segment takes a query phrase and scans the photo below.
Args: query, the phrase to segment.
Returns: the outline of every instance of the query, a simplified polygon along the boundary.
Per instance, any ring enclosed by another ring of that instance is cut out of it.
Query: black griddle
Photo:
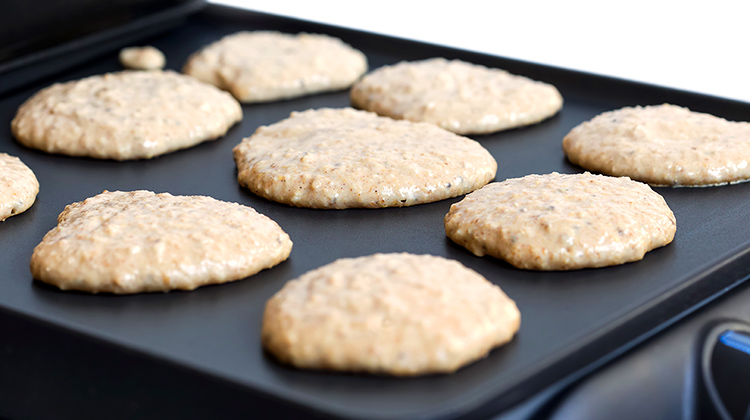
[[[350,105],[346,90],[265,104],[243,105],[244,119],[221,139],[149,160],[118,162],[50,155],[23,147],[13,140],[9,127],[17,106],[46,85],[119,70],[116,46],[110,52],[31,84],[12,89],[0,97],[0,115],[5,127],[0,134],[0,151],[20,157],[36,174],[42,187],[34,207],[0,225],[0,417],[39,418],[221,418],[462,419],[487,418],[510,409],[545,390],[559,388],[606,362],[749,278],[750,267],[750,182],[709,188],[655,188],[675,212],[678,228],[674,243],[648,253],[642,261],[613,267],[562,272],[521,271],[496,258],[477,258],[445,237],[442,219],[457,198],[424,205],[395,209],[318,210],[295,208],[258,198],[238,185],[231,149],[258,127],[285,119],[291,111]],[[260,324],[265,301],[289,280],[338,258],[401,251],[442,256],[460,261],[502,287],[521,309],[523,323],[515,340],[454,374],[399,378],[299,370],[280,365],[260,348]],[[247,205],[276,220],[295,242],[290,260],[248,279],[191,291],[120,296],[62,292],[33,280],[28,267],[32,251],[66,205],[106,191],[138,189],[184,195],[203,195]],[[211,5],[168,33],[139,41],[165,51],[169,68],[179,70],[189,54],[227,34],[241,30],[273,29],[288,32],[316,32],[336,36],[367,54],[370,69],[401,61],[443,56],[499,68],[557,85],[566,101],[560,114],[536,125],[490,135],[474,136],[498,161],[497,181],[537,173],[583,171],[565,160],[560,140],[572,127],[600,113],[625,106],[672,103],[735,120],[749,120],[750,104],[324,25]]]

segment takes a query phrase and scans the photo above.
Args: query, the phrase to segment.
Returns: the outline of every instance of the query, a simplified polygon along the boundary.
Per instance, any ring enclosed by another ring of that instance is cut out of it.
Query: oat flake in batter
[[[353,371],[402,376],[453,372],[462,366],[487,355],[490,350],[511,340],[520,326],[520,314],[515,304],[500,288],[458,262],[434,256],[403,254],[383,254],[339,260],[309,272],[289,282],[267,302],[262,324],[262,343],[267,350],[281,361],[302,368]]]
[[[11,216],[24,212],[34,203],[39,190],[39,184],[34,172],[18,158],[4,153],[0,153],[0,222]]]
[[[21,106],[11,124],[13,134],[20,143],[46,152],[113,160],[145,159],[195,145],[224,135],[231,126],[242,119],[241,105],[227,93],[193,78],[170,71],[150,71],[127,71],[94,76],[48,87],[35,94]]]
[[[244,31],[229,35],[191,55],[183,68],[183,72],[232,93],[239,100],[246,103],[273,101],[279,99],[296,97],[319,92],[343,89],[348,87],[367,70],[367,61],[364,54],[338,39],[327,35],[302,33],[295,35],[272,31]]]
[[[106,192],[67,206],[58,218],[58,225],[46,234],[34,251],[31,260],[31,271],[34,278],[66,290],[78,290],[95,293],[102,292],[121,294],[179,289],[191,290],[203,285],[227,282],[242,279],[286,260],[293,246],[289,237],[275,222],[249,207],[202,196],[173,196],[167,193],[158,194],[148,191]]]
[[[674,105],[664,104],[659,106],[629,107],[604,113],[573,128],[563,141],[563,148],[570,162],[589,170],[616,176],[625,176],[655,185],[686,186],[705,186],[744,181],[750,178],[750,122],[733,122],[708,114],[695,112]]]
[[[494,178],[497,165],[490,153],[475,141],[449,132],[431,124],[397,121],[368,112],[347,109],[323,109],[292,113],[290,117],[275,124],[258,128],[256,132],[233,149],[238,171],[238,181],[254,193],[274,201],[301,207],[342,209],[356,207],[374,208],[412,205],[436,201],[465,194],[484,185]]]
[[[490,184],[468,195],[461,201],[451,206],[449,213],[445,217],[445,229],[448,237],[478,256],[489,255],[503,259],[518,268],[537,270],[566,270],[614,265],[642,259],[646,252],[672,242],[676,229],[675,217],[663,198],[647,185],[624,177],[618,178],[587,173],[572,175],[552,173],[545,175],[532,175]]]
[[[554,115],[562,108],[563,98],[554,86],[512,74],[500,69],[486,67],[457,60],[448,61],[442,58],[435,58],[427,60],[412,62],[403,62],[390,66],[384,66],[368,74],[351,88],[351,102],[356,107],[398,119],[433,123],[445,129],[461,134],[477,134],[488,133],[536,123]]]

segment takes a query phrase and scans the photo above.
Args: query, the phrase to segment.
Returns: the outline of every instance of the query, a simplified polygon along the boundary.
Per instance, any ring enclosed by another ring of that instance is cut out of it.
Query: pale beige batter
[[[183,72],[230,92],[239,100],[246,103],[270,101],[347,88],[368,69],[365,55],[336,38],[325,35],[303,33],[295,35],[272,31],[262,31],[248,32],[244,31],[229,35],[191,55],[183,68]]]
[[[600,175],[584,174],[568,175],[554,173],[545,175],[532,175],[490,184],[468,195],[461,201],[453,205],[445,218],[445,229],[448,237],[478,256],[489,255],[503,259],[518,268],[538,270],[566,270],[614,265],[642,259],[646,252],[672,242],[676,229],[675,217],[663,198],[647,185],[627,178],[617,178]]]
[[[262,126],[250,137],[243,140],[233,151],[238,170],[238,181],[254,193],[271,200],[301,207],[342,209],[356,207],[374,208],[412,205],[436,201],[465,194],[484,185],[494,178],[497,164],[488,151],[475,141],[449,132],[431,124],[397,121],[368,112],[346,109],[323,109],[292,113],[290,118],[269,126]]]
[[[35,201],[39,188],[39,184],[33,171],[18,158],[4,153],[0,153],[0,222],[9,217],[23,212],[29,208]]]
[[[708,114],[695,112],[674,105],[664,104],[659,106],[629,107],[604,113],[573,128],[563,141],[563,148],[570,162],[589,170],[617,176],[626,176],[655,185],[686,186],[704,186],[743,181],[750,178],[750,122],[732,122]]]
[[[45,88],[26,101],[19,109],[11,124],[13,133],[20,143],[46,152],[106,159],[122,160],[150,158],[220,137],[233,125],[242,119],[242,111],[239,103],[227,93],[192,78],[172,71],[127,71],[94,76]]]
[[[153,46],[146,46],[142,47],[130,47],[122,49],[119,54],[119,59],[124,68],[142,70],[154,70],[163,69],[166,64],[166,58],[162,52]]]
[[[368,74],[351,88],[351,103],[356,107],[394,118],[433,123],[445,129],[461,134],[484,134],[536,123],[554,115],[562,108],[563,98],[554,86],[511,74],[506,71],[456,60],[449,61],[442,58],[435,58],[427,60],[412,62],[403,62],[390,66],[384,66]]]
[[[337,260],[289,282],[267,302],[263,319],[262,340],[264,347],[281,361],[302,368],[353,371],[402,376],[452,372],[465,365],[487,355],[490,350],[511,340],[520,326],[520,314],[515,304],[500,288],[458,262],[434,256],[403,254],[380,254],[364,257]]]
[[[173,196],[167,193],[155,194],[149,191],[106,192],[69,206],[58,216],[58,225],[44,236],[43,240],[34,250],[31,260],[31,271],[34,278],[66,290],[78,290],[95,293],[102,292],[121,294],[179,289],[191,290],[203,285],[227,282],[242,279],[286,260],[293,246],[289,237],[275,222],[249,207],[202,196]]]

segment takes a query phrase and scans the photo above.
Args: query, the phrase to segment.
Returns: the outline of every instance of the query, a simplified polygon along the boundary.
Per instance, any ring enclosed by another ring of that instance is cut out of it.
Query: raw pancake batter
[[[270,101],[347,88],[367,70],[367,61],[364,54],[336,38],[325,35],[303,33],[295,35],[272,31],[244,31],[229,35],[191,55],[183,68],[183,72],[232,93],[240,101],[246,103]]]
[[[146,46],[142,47],[130,47],[122,49],[119,54],[119,60],[124,67],[129,69],[144,70],[156,70],[163,69],[166,64],[166,59],[163,53],[153,46]]]
[[[404,62],[379,68],[368,74],[353,86],[351,92],[351,103],[356,107],[394,118],[433,123],[445,129],[461,134],[484,134],[536,123],[552,116],[562,108],[563,98],[554,86],[512,74],[500,69],[486,67],[457,60],[448,61],[442,58],[433,58],[426,61]]]
[[[289,118],[268,126],[263,126],[233,149],[238,171],[238,181],[254,193],[275,201],[301,207],[342,209],[356,207],[374,208],[412,205],[436,201],[464,194],[482,186],[494,178],[497,164],[488,151],[475,141],[449,132],[431,124],[397,121],[371,113],[348,109],[323,109],[292,113]]]
[[[9,217],[23,212],[29,208],[35,201],[39,188],[38,180],[32,170],[28,167],[18,158],[4,153],[0,153],[0,222]]]
[[[503,259],[518,268],[538,270],[566,270],[614,265],[642,259],[646,252],[672,242],[676,229],[675,217],[663,198],[647,185],[627,178],[617,178],[586,173],[571,175],[553,173],[545,175],[532,175],[490,184],[466,197],[452,206],[445,218],[445,229],[448,237],[478,256],[489,255]]]
[[[118,160],[146,159],[220,137],[233,125],[242,119],[242,110],[239,103],[228,94],[212,86],[174,72],[173,71],[127,71],[94,76],[48,87],[35,94],[21,106],[11,124],[13,134],[21,144],[50,153]]]
[[[286,260],[293,247],[288,235],[272,220],[249,207],[202,196],[173,196],[167,193],[155,194],[149,191],[106,192],[67,206],[58,218],[58,225],[44,236],[43,240],[34,250],[31,260],[31,271],[34,278],[66,290],[78,290],[95,293],[104,292],[121,294],[179,289],[191,290],[203,285],[227,282],[242,279]]]
[[[616,176],[625,176],[655,185],[684,186],[704,186],[743,181],[750,178],[750,122],[733,122],[707,114],[694,112],[674,105],[664,104],[659,106],[629,107],[604,113],[572,129],[563,141],[563,149],[571,162],[589,170]]]
[[[452,372],[463,366],[487,355],[490,350],[511,340],[520,326],[520,314],[515,304],[500,288],[458,262],[430,255],[403,254],[379,254],[358,258],[340,259],[289,282],[267,302],[263,319],[262,340],[264,347],[281,361],[301,368],[343,370],[402,376]]]

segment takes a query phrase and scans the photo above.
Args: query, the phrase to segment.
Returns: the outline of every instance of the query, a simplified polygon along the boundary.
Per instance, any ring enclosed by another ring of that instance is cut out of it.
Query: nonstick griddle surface
[[[189,374],[233,383],[244,393],[267,396],[265,409],[291,403],[306,412],[349,418],[472,418],[506,408],[625,346],[745,278],[750,271],[745,254],[750,245],[750,183],[708,188],[657,188],[677,215],[678,230],[674,243],[647,254],[643,261],[614,267],[566,272],[520,271],[495,258],[477,258],[445,237],[442,219],[455,199],[407,208],[368,210],[315,210],[295,208],[260,199],[238,185],[231,149],[260,125],[273,123],[300,109],[349,106],[348,92],[330,93],[265,104],[243,105],[244,120],[218,140],[149,160],[118,162],[50,155],[24,148],[12,139],[9,126],[18,106],[39,89],[52,83],[120,70],[115,49],[109,55],[0,98],[0,116],[6,127],[0,134],[0,150],[19,157],[36,172],[42,188],[33,208],[0,224],[0,309],[53,325],[72,337],[91,337],[166,364],[184,367]],[[399,251],[438,255],[458,260],[503,288],[517,302],[522,314],[522,327],[513,342],[454,374],[404,378],[302,371],[279,365],[261,350],[260,327],[265,301],[287,281],[338,258]],[[107,191],[139,189],[185,195],[203,195],[248,205],[276,220],[290,235],[295,245],[289,260],[250,279],[191,291],[120,296],[62,292],[32,280],[28,266],[32,251],[67,204]],[[371,69],[394,62],[440,56],[503,68],[557,85],[566,101],[560,114],[537,125],[491,135],[473,137],[491,152],[499,164],[496,180],[536,173],[583,171],[565,161],[560,140],[571,128],[603,111],[631,105],[673,103],[736,120],[750,119],[750,105],[741,103],[343,29],[212,6],[172,32],[146,41],[166,52],[168,67],[178,71],[193,50],[237,30],[274,29],[290,32],[320,32],[339,37],[367,54]]]

